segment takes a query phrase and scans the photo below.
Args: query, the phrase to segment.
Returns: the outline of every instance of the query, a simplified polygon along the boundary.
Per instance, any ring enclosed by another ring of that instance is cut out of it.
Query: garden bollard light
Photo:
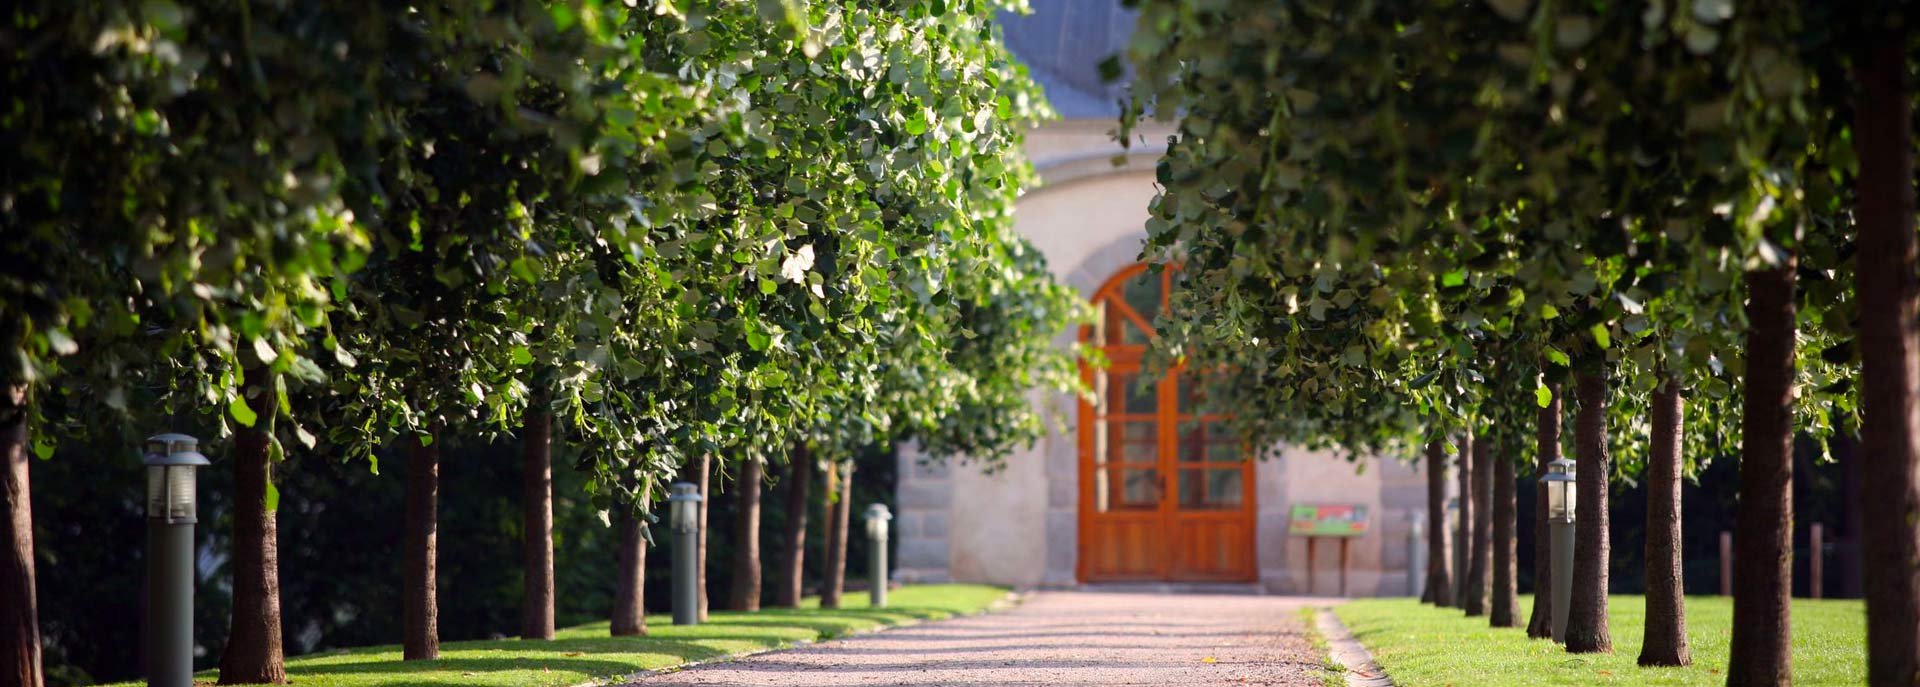
[[[197,440],[189,435],[170,433],[149,437],[142,460],[147,467],[148,565],[148,646],[147,684],[156,687],[192,687],[194,634],[193,611],[195,577],[194,531],[197,520],[196,471],[211,462],[197,451]]]
[[[887,546],[889,535],[889,522],[893,518],[885,504],[875,503],[868,508],[865,514],[865,521],[870,549],[870,607],[881,608],[887,606]]]
[[[1576,508],[1575,462],[1564,457],[1549,463],[1548,473],[1540,479],[1547,489],[1550,534],[1552,598],[1552,640],[1564,644],[1568,612],[1571,600],[1572,574],[1574,555],[1574,528]]]
[[[670,523],[674,536],[674,571],[672,583],[674,625],[696,625],[699,621],[699,608],[696,583],[699,575],[697,549],[700,524],[697,507],[703,499],[693,483],[680,482],[670,485],[668,498]]]

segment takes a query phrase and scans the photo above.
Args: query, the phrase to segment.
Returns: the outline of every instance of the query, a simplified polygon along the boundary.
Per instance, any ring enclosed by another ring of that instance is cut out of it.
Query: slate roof
[[[1030,0],[1032,13],[1024,16],[1002,12],[1000,19],[1009,48],[1028,68],[1062,118],[1115,118],[1119,112],[1118,101],[1124,93],[1124,81],[1104,85],[1100,79],[1098,65],[1108,57],[1122,53],[1135,24],[1137,12],[1120,6],[1119,0]]]

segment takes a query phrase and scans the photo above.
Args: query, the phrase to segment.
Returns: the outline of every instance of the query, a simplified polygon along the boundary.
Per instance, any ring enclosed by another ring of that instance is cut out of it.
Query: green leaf
[[[511,351],[511,359],[513,364],[523,366],[531,364],[534,359],[529,349],[525,346],[514,346]]]
[[[1610,348],[1610,334],[1608,328],[1603,324],[1596,324],[1589,329],[1597,345],[1603,350]]]
[[[1549,361],[1559,366],[1566,367],[1571,365],[1570,357],[1564,352],[1549,345],[1546,349],[1546,354]]]
[[[1543,383],[1536,386],[1534,394],[1537,406],[1541,408],[1546,408],[1550,406],[1553,399],[1553,394],[1550,388]]]
[[[257,414],[248,404],[243,394],[236,394],[227,407],[233,419],[245,427],[253,427],[258,419]]]
[[[268,480],[266,484],[265,503],[266,510],[270,512],[277,512],[278,507],[280,500],[280,493],[276,485],[272,480]]]

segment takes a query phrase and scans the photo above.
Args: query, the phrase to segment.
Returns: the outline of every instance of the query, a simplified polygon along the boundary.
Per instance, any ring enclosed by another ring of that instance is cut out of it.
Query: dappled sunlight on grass
[[[817,599],[808,599],[802,609],[768,609],[756,613],[712,612],[707,624],[685,627],[671,625],[671,615],[649,615],[649,636],[610,638],[606,621],[562,629],[551,642],[510,639],[443,643],[439,660],[424,662],[402,662],[399,646],[367,647],[289,659],[288,674],[295,685],[323,687],[395,687],[403,685],[481,685],[507,687],[565,686],[805,641],[815,641],[875,628],[976,612],[1007,596],[1004,588],[979,585],[918,585],[892,590],[888,609],[868,609],[866,594],[847,594],[840,609],[819,610]],[[216,675],[210,672],[200,677],[211,680]]]
[[[1614,649],[1612,654],[1571,655],[1549,641],[1527,639],[1523,628],[1489,628],[1484,617],[1468,618],[1456,609],[1439,609],[1408,599],[1359,600],[1334,607],[1336,614],[1368,648],[1395,683],[1403,687],[1620,684],[1651,685],[1724,685],[1732,618],[1731,600],[1724,597],[1688,597],[1687,604],[1688,636],[1694,664],[1685,668],[1642,668],[1637,665],[1644,625],[1644,598],[1639,596],[1613,595],[1609,605],[1610,632]],[[1794,684],[1819,685],[1863,684],[1865,680],[1864,606],[1857,600],[1794,600],[1792,608]],[[1531,610],[1531,597],[1522,596],[1521,609]]]

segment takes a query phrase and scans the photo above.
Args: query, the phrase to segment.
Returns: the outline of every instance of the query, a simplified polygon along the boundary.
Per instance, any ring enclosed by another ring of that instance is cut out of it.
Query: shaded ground
[[[1320,663],[1309,644],[1298,611],[1304,600],[1286,597],[1085,592],[1041,592],[1010,611],[930,623],[651,676],[632,684],[642,687],[673,685],[1217,685],[1319,685]]]

